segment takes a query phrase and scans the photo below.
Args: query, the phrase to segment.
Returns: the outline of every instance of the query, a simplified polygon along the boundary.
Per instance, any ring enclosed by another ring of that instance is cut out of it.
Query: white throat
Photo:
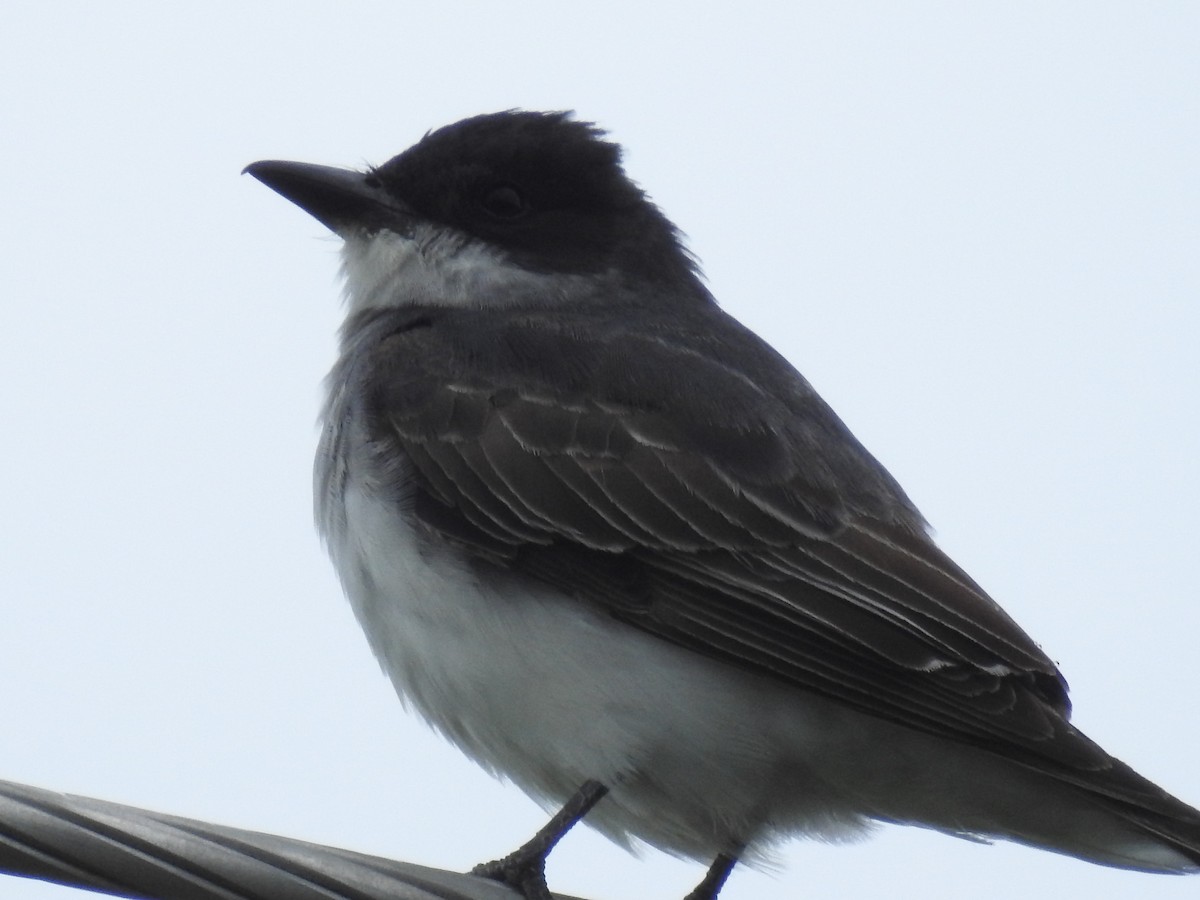
[[[355,234],[345,235],[342,270],[349,314],[367,310],[412,305],[470,307],[549,303],[567,296],[576,276],[532,272],[511,261],[502,251],[448,228],[419,223],[411,237],[384,230],[370,235]]]

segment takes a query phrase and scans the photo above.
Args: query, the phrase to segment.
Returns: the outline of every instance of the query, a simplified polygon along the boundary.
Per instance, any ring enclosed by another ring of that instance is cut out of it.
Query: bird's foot
[[[608,788],[596,781],[587,781],[532,839],[512,853],[500,859],[474,866],[470,874],[500,882],[521,893],[525,900],[552,900],[545,878],[545,864],[547,856],[560,839],[606,795]]]
[[[523,848],[501,859],[480,864],[471,869],[470,874],[499,882],[517,891],[526,900],[552,900],[545,877],[545,857],[528,857],[522,853]]]

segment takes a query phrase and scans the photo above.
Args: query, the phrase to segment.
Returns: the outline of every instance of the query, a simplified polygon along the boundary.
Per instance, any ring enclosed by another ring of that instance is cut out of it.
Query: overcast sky
[[[310,475],[320,381],[332,361],[340,309],[336,241],[316,222],[238,170],[260,157],[354,166],[385,161],[434,126],[501,108],[575,109],[627,146],[626,167],[688,236],[723,307],[768,337],[811,381],[906,488],[938,530],[939,540],[1059,662],[1073,687],[1077,725],[1182,799],[1198,804],[1200,453],[1200,7],[1192,2],[738,4],[532,3],[49,4],[8,1],[0,45],[1,428],[0,606],[0,778],[461,870],[517,846],[544,818],[517,789],[492,780],[403,711],[366,647],[311,526]],[[854,847],[787,844],[778,874],[736,873],[723,898],[1195,898],[1200,881],[1120,872],[1009,845],[986,847],[912,829],[887,828]],[[639,861],[580,828],[551,857],[551,886],[595,900],[677,900],[703,871],[652,852]],[[71,900],[78,892],[0,877],[0,895],[18,900]]]

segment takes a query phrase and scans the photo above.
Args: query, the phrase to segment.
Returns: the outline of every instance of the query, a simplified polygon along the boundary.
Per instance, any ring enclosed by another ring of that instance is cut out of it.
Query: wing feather
[[[418,485],[418,513],[428,528],[485,560],[526,574],[664,639],[910,726],[1023,756],[1084,768],[1108,758],[1069,726],[1065,682],[1039,647],[931,541],[920,515],[880,465],[868,455],[798,374],[761,342],[715,310],[685,322],[592,320],[585,314],[509,316],[489,328],[486,311],[422,310],[418,327],[392,327],[373,349],[369,393],[374,444],[411,462]],[[510,349],[555,346],[555,331],[570,330],[572,357]]]

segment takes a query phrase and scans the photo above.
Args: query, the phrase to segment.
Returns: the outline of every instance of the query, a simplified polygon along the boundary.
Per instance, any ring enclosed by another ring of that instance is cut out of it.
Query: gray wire
[[[141,900],[513,900],[518,896],[506,887],[483,879],[286,838],[186,819],[113,803],[0,781],[0,873],[45,880],[73,887]]]

